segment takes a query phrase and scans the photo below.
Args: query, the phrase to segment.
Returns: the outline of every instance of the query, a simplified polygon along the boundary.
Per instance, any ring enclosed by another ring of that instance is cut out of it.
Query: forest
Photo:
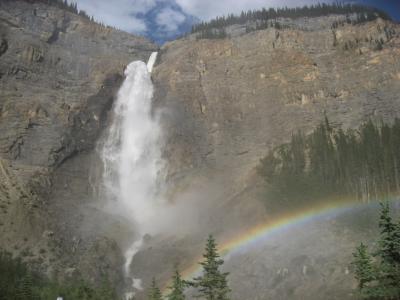
[[[118,299],[115,289],[108,282],[105,278],[101,286],[97,288],[82,280],[71,280],[67,283],[61,283],[55,280],[51,280],[29,268],[27,264],[22,261],[21,258],[16,258],[7,252],[1,251],[0,256],[0,300],[54,300],[61,296],[64,300],[73,299],[87,300],[90,299],[103,300]]]
[[[319,17],[334,14],[350,16],[355,13],[356,17],[353,21],[348,17],[349,23],[356,24],[374,20],[379,17],[383,19],[390,20],[390,16],[384,12],[378,9],[361,5],[337,3],[328,4],[324,3],[315,5],[292,8],[285,7],[283,8],[274,8],[244,11],[239,15],[230,14],[226,16],[218,17],[209,21],[196,24],[192,26],[191,34],[198,33],[201,38],[224,38],[225,36],[218,33],[228,26],[237,24],[242,25],[246,24],[246,32],[264,29],[271,27],[280,29],[284,26],[276,20],[279,18],[285,18],[294,19],[304,17]]]
[[[0,255],[0,285],[0,300],[54,300],[61,296],[65,300],[112,300],[123,299],[105,278],[103,282],[99,287],[95,287],[81,280],[72,279],[67,283],[61,283],[57,281],[49,279],[32,270],[19,258],[12,257],[12,255],[3,251]],[[185,291],[189,288],[196,292],[198,298],[214,300],[212,299],[228,300],[230,291],[227,278],[229,273],[220,271],[225,261],[219,257],[218,247],[214,238],[211,234],[207,240],[203,256],[204,260],[199,263],[203,271],[201,275],[196,277],[191,280],[184,280],[176,266],[169,286],[164,296],[161,290],[158,286],[154,277],[151,284],[146,290],[148,300],[185,300]],[[129,299],[134,300],[134,296]]]
[[[270,199],[277,201],[307,201],[318,198],[333,196],[354,196],[361,200],[377,199],[383,196],[388,196],[398,193],[400,189],[400,176],[399,172],[400,156],[400,119],[396,119],[392,124],[381,123],[377,124],[370,120],[361,125],[357,130],[350,129],[345,131],[341,128],[333,128],[326,117],[317,128],[307,135],[300,131],[293,134],[289,143],[281,145],[270,151],[266,157],[262,159],[258,171],[267,183]]]

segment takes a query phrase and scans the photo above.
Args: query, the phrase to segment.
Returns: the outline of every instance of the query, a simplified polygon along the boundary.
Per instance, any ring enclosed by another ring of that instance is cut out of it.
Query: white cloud
[[[182,24],[186,19],[185,15],[170,8],[166,8],[161,11],[156,17],[156,23],[161,27],[162,31],[171,32],[173,32],[177,30],[180,24]]]
[[[76,0],[79,8],[85,10],[90,16],[94,16],[96,20],[104,23],[132,33],[139,33],[144,34],[148,28],[146,28],[146,22],[139,15],[144,14],[153,8],[159,3],[163,2],[172,3],[177,3],[185,13],[198,17],[200,19],[205,20],[230,13],[239,13],[243,10],[255,9],[264,7],[299,6],[321,2],[333,1],[331,0],[322,1],[320,0]],[[185,21],[185,16],[179,12],[167,7],[162,10],[156,17],[156,23],[161,26],[161,30],[165,32],[171,32],[177,29],[179,25]]]
[[[96,20],[105,24],[113,26],[128,32],[137,33],[142,33],[146,31],[146,25],[144,21],[137,17],[137,14],[141,13],[145,13],[156,5],[156,0],[112,0],[114,1],[106,0],[77,0],[79,9],[86,11],[88,15],[93,16]]]

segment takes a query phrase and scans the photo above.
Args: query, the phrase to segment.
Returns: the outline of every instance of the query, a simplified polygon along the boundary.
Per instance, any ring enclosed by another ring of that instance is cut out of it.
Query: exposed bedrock
[[[108,116],[116,93],[123,80],[123,72],[126,65],[133,60],[146,60],[157,47],[146,39],[93,23],[86,19],[61,9],[38,2],[30,3],[23,1],[1,1],[0,6],[0,221],[0,247],[13,252],[49,274],[63,278],[80,274],[96,283],[105,275],[120,283],[123,260],[120,247],[110,229],[117,226],[99,209],[96,191],[101,165],[96,153],[96,144],[103,130],[107,125]]]

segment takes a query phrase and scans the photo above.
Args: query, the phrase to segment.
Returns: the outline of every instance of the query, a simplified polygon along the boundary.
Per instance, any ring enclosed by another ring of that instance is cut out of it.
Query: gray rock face
[[[343,26],[333,31],[326,26],[319,30],[307,31],[292,29],[278,31],[274,29],[262,30],[225,40],[178,40],[163,47],[159,65],[155,69],[154,78],[158,93],[156,100],[162,106],[170,107],[176,115],[167,119],[171,128],[167,154],[172,161],[171,174],[182,172],[192,167],[207,166],[217,169],[238,169],[245,177],[271,147],[286,141],[292,133],[300,129],[307,132],[323,119],[324,111],[335,125],[342,125],[346,128],[357,126],[360,122],[369,118],[390,120],[399,115],[400,104],[398,100],[399,86],[399,25],[380,21],[354,26]],[[384,41],[383,51],[375,50],[377,41]]]
[[[125,66],[133,60],[146,60],[157,47],[145,39],[96,24],[76,15],[42,3],[33,4],[23,1],[0,1],[0,8],[0,221],[0,247],[16,253],[32,252],[31,256],[25,258],[39,266],[43,270],[64,276],[64,270],[75,270],[95,281],[99,279],[99,275],[105,271],[101,266],[96,267],[97,262],[83,263],[82,259],[97,248],[99,253],[110,255],[110,277],[121,280],[114,275],[120,268],[122,257],[118,247],[101,239],[107,239],[98,225],[88,226],[93,222],[97,224],[105,222],[101,212],[90,207],[90,203],[95,200],[91,186],[90,170],[96,167],[95,144],[107,122],[107,116],[115,94],[121,83]]]
[[[319,19],[309,23],[318,24],[312,31],[293,28],[282,30],[268,29],[221,40],[195,40],[191,37],[169,43],[162,48],[159,62],[153,73],[156,90],[155,103],[166,111],[164,118],[166,137],[165,157],[169,160],[168,171],[170,183],[177,192],[170,197],[176,199],[182,191],[188,193],[192,187],[188,184],[206,178],[213,182],[220,182],[222,192],[208,211],[207,220],[209,224],[198,236],[203,237],[209,232],[215,233],[218,239],[223,240],[272,217],[259,179],[255,170],[260,161],[272,148],[289,140],[292,133],[301,130],[308,132],[321,122],[326,114],[333,125],[351,129],[369,119],[390,121],[400,116],[400,26],[380,20],[355,26],[347,25],[331,30],[332,18]],[[250,253],[228,263],[228,268],[232,273],[233,299],[353,299],[354,280],[347,269],[354,245],[365,235],[342,234],[349,226],[338,221],[338,226],[317,226],[308,239],[303,239],[305,235],[294,235],[274,248],[272,244],[255,256]],[[185,259],[199,255],[188,251],[180,256]],[[204,188],[199,197],[208,197],[207,188]],[[299,253],[306,255],[305,259],[295,260]],[[165,250],[161,242],[158,248],[161,253]],[[152,244],[151,253],[155,253],[157,246]],[[202,242],[198,242],[197,249],[202,249]],[[141,258],[147,256],[144,248]],[[155,269],[158,275],[164,270]],[[353,222],[359,219],[355,215]],[[164,260],[168,260],[166,252]]]
[[[166,282],[175,261],[180,262],[184,268],[192,265],[202,248],[205,235],[212,231],[220,239],[231,237],[271,217],[262,201],[264,196],[263,184],[254,171],[259,161],[272,147],[288,140],[293,132],[299,130],[310,131],[327,114],[332,123],[346,128],[353,127],[370,118],[388,121],[400,115],[400,27],[382,20],[355,26],[342,26],[332,31],[330,26],[335,17],[295,21],[290,29],[280,30],[271,29],[244,34],[243,28],[231,28],[233,37],[225,40],[194,40],[192,36],[163,46],[153,77],[156,88],[155,106],[162,109],[166,148],[163,153],[168,162],[169,197],[176,201],[182,193],[192,202],[195,194],[214,204],[207,214],[196,216],[193,235],[182,237],[155,236],[147,239],[143,248],[135,257],[131,267],[136,277],[143,278],[145,287],[153,275]],[[123,77],[123,69],[131,60],[146,60],[156,47],[145,39],[94,24],[73,14],[40,3],[32,4],[22,1],[0,1],[0,247],[13,252],[51,275],[67,278],[81,275],[97,283],[105,273],[117,284],[123,284],[121,246],[114,236],[125,234],[124,226],[97,208],[96,187],[102,167],[95,150],[96,143],[107,123],[108,112]],[[233,299],[322,299],[352,299],[353,282],[347,268],[350,252],[357,241],[347,227],[348,222],[332,219],[302,233],[300,229],[243,254],[225,265],[232,273]],[[319,246],[312,243],[323,235]],[[367,232],[358,239],[365,239],[372,232]]]

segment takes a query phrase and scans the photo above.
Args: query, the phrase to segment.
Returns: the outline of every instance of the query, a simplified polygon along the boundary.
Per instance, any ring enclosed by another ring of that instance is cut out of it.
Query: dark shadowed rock
[[[97,283],[101,274],[108,274],[111,280],[120,283],[123,259],[119,247],[112,240],[107,238],[103,227],[94,224],[108,224],[103,212],[90,205],[97,200],[91,184],[91,170],[96,169],[98,164],[95,153],[96,142],[107,123],[107,117],[115,95],[123,79],[123,72],[126,65],[133,60],[146,60],[157,47],[146,39],[96,24],[83,17],[41,2],[13,1],[0,1],[0,203],[2,208],[0,212],[0,247],[18,254],[28,250],[34,254],[27,260],[50,274],[65,277],[68,273],[81,274]],[[99,265],[98,256],[108,257]],[[53,232],[49,237],[45,232]]]

